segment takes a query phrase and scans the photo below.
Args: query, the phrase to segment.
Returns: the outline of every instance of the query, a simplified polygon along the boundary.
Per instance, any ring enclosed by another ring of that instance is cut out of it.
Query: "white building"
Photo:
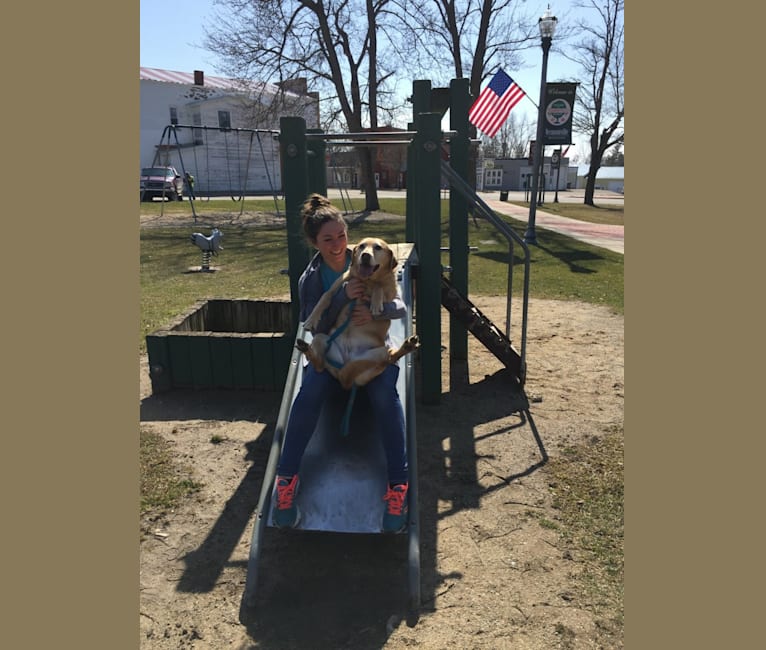
[[[188,172],[195,177],[195,192],[198,196],[273,193],[281,191],[279,147],[273,132],[278,131],[280,116],[304,116],[307,128],[319,128],[319,99],[317,93],[308,93],[305,79],[293,80],[280,85],[245,83],[237,80],[204,75],[203,70],[190,73],[140,67],[140,168],[155,165],[172,165],[183,173]]]
[[[596,180],[594,189],[598,189],[607,190],[624,194],[624,166],[601,166],[596,173]],[[589,170],[589,165],[582,165],[577,168],[577,175],[575,188],[585,188],[587,177]]]

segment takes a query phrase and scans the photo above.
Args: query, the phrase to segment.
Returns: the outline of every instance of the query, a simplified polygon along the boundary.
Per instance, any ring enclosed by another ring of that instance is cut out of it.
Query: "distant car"
[[[183,198],[184,179],[174,167],[168,166],[162,166],[158,167],[142,168],[140,178],[140,189],[141,201],[150,201],[155,197],[161,198],[165,197],[171,201],[176,200],[180,202]]]

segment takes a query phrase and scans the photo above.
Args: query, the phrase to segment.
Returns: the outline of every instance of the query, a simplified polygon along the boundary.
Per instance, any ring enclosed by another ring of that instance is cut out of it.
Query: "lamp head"
[[[538,25],[542,39],[552,39],[554,34],[557,23],[557,18],[553,16],[550,10],[549,4],[545,12],[538,21]]]

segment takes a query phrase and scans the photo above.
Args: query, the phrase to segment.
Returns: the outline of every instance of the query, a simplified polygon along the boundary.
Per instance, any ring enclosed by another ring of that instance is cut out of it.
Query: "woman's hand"
[[[364,282],[358,278],[350,278],[346,284],[345,290],[348,298],[352,300],[360,298],[364,296],[365,290]]]
[[[349,299],[357,301],[352,312],[351,321],[355,326],[363,325],[369,322],[373,319],[369,304],[369,299],[365,294],[365,286],[363,281],[358,278],[350,278],[346,285],[346,293]]]
[[[351,317],[352,324],[356,326],[360,326],[372,321],[373,317],[368,302],[360,302],[358,301],[354,307]]]

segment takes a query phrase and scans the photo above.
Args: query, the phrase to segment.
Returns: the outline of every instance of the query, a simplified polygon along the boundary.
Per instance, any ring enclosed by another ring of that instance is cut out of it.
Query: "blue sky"
[[[140,0],[140,66],[190,72],[199,69],[210,75],[220,74],[216,71],[214,55],[202,49],[201,43],[204,37],[203,24],[212,19],[215,9],[213,0],[186,0],[169,13],[167,4],[153,0]],[[531,122],[536,123],[536,105],[539,99],[542,51],[537,48],[528,52],[526,65],[521,70],[505,70],[522,88],[530,97],[525,98],[513,109],[515,113],[527,113]],[[575,74],[573,67],[564,57],[556,53],[554,48],[549,55],[547,79],[553,81]],[[571,12],[571,0],[550,3],[552,12],[559,17],[560,26],[565,13]],[[541,16],[548,3],[540,2],[538,12]],[[586,152],[580,145],[580,153]]]

